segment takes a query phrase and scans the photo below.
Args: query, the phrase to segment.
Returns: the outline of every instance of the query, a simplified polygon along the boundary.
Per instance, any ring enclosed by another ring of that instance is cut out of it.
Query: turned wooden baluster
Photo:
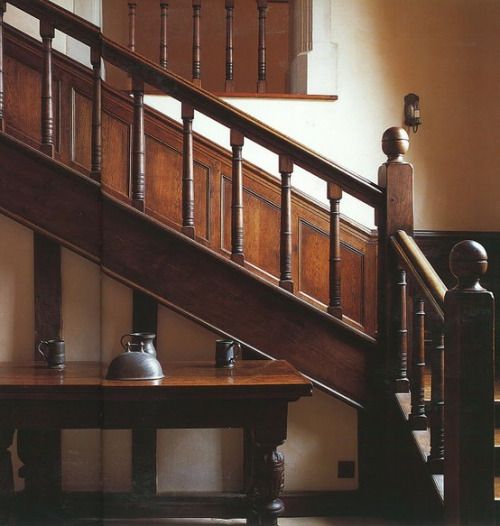
[[[258,73],[257,92],[262,93],[266,92],[266,27],[267,5],[268,4],[267,0],[257,0],[259,24],[258,35]]]
[[[239,131],[232,129],[230,135],[230,141],[232,149],[232,192],[231,215],[231,259],[240,265],[244,265],[244,227],[243,204],[243,182],[242,159],[242,150],[244,142],[244,137]]]
[[[494,479],[495,475],[494,449],[495,407],[494,397],[495,365],[495,301],[493,295],[482,287],[479,280],[487,271],[488,259],[486,251],[480,244],[470,240],[461,242],[454,246],[450,254],[450,270],[457,279],[457,285],[446,292],[444,305],[446,357],[445,362],[445,453],[444,462],[445,522],[450,525],[495,525]]]
[[[342,190],[340,186],[332,183],[328,183],[328,198],[330,202],[330,231],[329,284],[330,299],[328,308],[328,312],[332,315],[341,319],[342,317],[341,292],[341,263],[340,240],[340,201],[342,197]]]
[[[11,454],[9,450],[12,444],[14,435],[14,429],[2,427],[4,428],[0,428],[0,524],[9,524],[10,508],[14,492],[13,469]]]
[[[0,0],[0,131],[5,131],[4,110],[4,90],[3,67],[3,17],[6,10],[6,0]]]
[[[193,107],[186,103],[182,103],[183,139],[183,162],[182,185],[182,232],[193,239],[195,235],[194,216],[194,168],[193,145],[192,123],[194,116],[194,112]]]
[[[54,28],[47,20],[40,20],[40,34],[42,38],[43,52],[43,63],[42,78],[41,101],[41,151],[52,157],[54,156],[54,116],[53,93],[52,64],[52,40],[54,37]]]
[[[431,435],[431,450],[428,457],[428,461],[430,468],[433,473],[443,473],[444,449],[444,349],[444,338],[443,329],[440,328],[433,331],[433,346],[431,356],[431,360],[432,380],[430,425]]]
[[[92,119],[91,155],[91,175],[95,180],[100,180],[102,165],[102,138],[101,115],[102,106],[101,95],[101,54],[99,48],[93,47],[91,50],[91,61],[93,68],[93,96]]]
[[[279,170],[281,174],[281,215],[280,238],[280,286],[292,293],[294,288],[292,274],[292,232],[291,209],[291,176],[293,169],[293,162],[287,155],[280,155],[279,160]]]
[[[411,411],[409,419],[412,429],[419,430],[423,430],[427,429],[427,417],[425,413],[424,379],[425,365],[425,309],[424,300],[418,298],[415,303],[415,310],[414,341],[412,357],[413,357],[411,396]]]
[[[137,6],[136,2],[129,2],[128,5],[129,10],[128,14],[129,18],[129,41],[128,46],[131,51],[135,52],[136,28],[136,6]]]
[[[145,144],[144,121],[144,84],[142,80],[134,77],[132,85],[134,106],[133,123],[132,165],[132,205],[139,210],[144,211],[145,205]]]
[[[399,279],[397,285],[399,290],[400,304],[400,314],[398,334],[399,354],[399,368],[397,377],[395,383],[396,392],[401,393],[405,393],[409,392],[409,380],[407,376],[407,361],[408,341],[407,318],[407,292],[406,273],[404,270],[400,269]]]
[[[160,66],[166,69],[168,66],[168,54],[167,31],[167,24],[168,2],[160,2],[161,16],[161,26],[160,49]]]
[[[193,43],[192,66],[192,81],[196,86],[201,86],[201,63],[200,40],[200,29],[201,7],[201,0],[193,0],[192,7],[193,5]]]
[[[226,10],[226,63],[225,92],[234,92],[233,67],[233,20],[234,0],[226,0],[225,4]]]

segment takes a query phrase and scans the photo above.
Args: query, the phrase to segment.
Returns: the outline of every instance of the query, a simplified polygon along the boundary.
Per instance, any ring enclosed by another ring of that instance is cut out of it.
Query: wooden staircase
[[[0,113],[0,210],[43,236],[100,264],[105,273],[132,287],[150,302],[159,302],[241,341],[247,349],[275,358],[285,358],[330,393],[359,408],[367,407],[369,437],[382,445],[387,422],[384,410],[396,400],[406,420],[403,399],[411,397],[410,414],[405,430],[427,430],[423,356],[424,350],[423,299],[435,309],[451,335],[448,353],[462,357],[468,328],[479,336],[474,348],[485,364],[491,357],[488,324],[469,326],[467,316],[447,315],[444,289],[423,255],[414,250],[411,238],[413,231],[413,168],[403,160],[409,141],[404,129],[392,128],[383,135],[383,149],[389,159],[379,169],[379,185],[365,180],[228,105],[216,97],[107,39],[98,28],[43,0],[11,0],[13,4],[41,20],[42,45],[11,28],[0,27],[1,56]],[[430,447],[432,477],[424,473],[437,496],[444,464],[445,482],[451,488],[444,505],[455,512],[474,489],[452,470],[443,455],[443,396],[444,374],[442,338],[436,340],[432,372]],[[329,211],[291,189],[290,177],[296,165],[327,182]],[[374,208],[379,230],[376,235],[340,216],[338,207],[344,191]],[[55,28],[90,46],[92,72],[51,51]],[[143,100],[145,82],[182,102],[182,125],[144,107]],[[258,168],[241,161],[245,137],[278,155],[281,184]],[[231,153],[192,133],[194,111],[203,113],[229,128]],[[481,275],[483,262],[469,245],[456,261],[460,291]],[[131,77],[132,98],[116,92],[101,81],[102,60],[119,68]],[[406,325],[406,287],[401,268],[414,276],[419,294],[414,327]],[[488,447],[478,449],[478,464],[486,470],[472,479],[482,487],[491,486],[487,471]],[[385,487],[384,458],[372,464],[381,468],[369,490]],[[471,443],[448,463],[465,462]],[[415,336],[416,348],[408,353],[408,330]],[[483,420],[478,444],[489,433],[488,422]],[[455,408],[464,422],[471,416],[460,404]],[[462,439],[449,432],[450,452]],[[463,399],[452,394],[445,403],[451,408]],[[416,364],[409,379],[405,373],[409,358]],[[459,379],[457,362],[445,366]],[[450,498],[454,487],[463,492]],[[456,523],[469,524],[461,515]],[[488,391],[476,385],[482,397]],[[488,321],[491,307],[483,311]],[[426,458],[419,461],[426,471]]]

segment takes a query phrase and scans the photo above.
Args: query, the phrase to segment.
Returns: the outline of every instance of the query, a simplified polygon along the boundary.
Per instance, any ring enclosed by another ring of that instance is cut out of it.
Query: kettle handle
[[[128,334],[124,334],[121,338],[120,343],[122,347],[126,352],[128,348],[128,344],[130,344],[130,342],[124,343],[124,339],[131,336],[129,335],[131,334],[126,333]]]

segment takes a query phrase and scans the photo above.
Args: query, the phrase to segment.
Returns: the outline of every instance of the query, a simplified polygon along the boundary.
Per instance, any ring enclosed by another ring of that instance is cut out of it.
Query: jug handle
[[[47,360],[47,356],[46,355],[41,348],[42,345],[47,345],[48,343],[47,341],[41,340],[37,347],[38,352],[43,356],[45,360]]]
[[[123,342],[125,338],[130,337],[130,334],[124,334],[121,338],[120,343],[122,347],[126,352],[127,350],[127,344]],[[131,342],[126,342],[129,343]]]

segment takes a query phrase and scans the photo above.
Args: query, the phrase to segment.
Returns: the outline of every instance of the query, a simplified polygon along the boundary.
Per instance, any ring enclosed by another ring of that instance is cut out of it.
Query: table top
[[[45,398],[92,397],[137,397],[174,398],[206,396],[225,399],[246,397],[261,398],[282,398],[291,400],[310,395],[312,391],[312,384],[284,360],[241,360],[231,369],[216,368],[213,362],[193,361],[162,363],[165,376],[162,380],[136,381],[108,380],[104,379],[106,368],[99,362],[67,362],[64,371],[48,369],[44,362],[0,362],[0,399],[32,399],[37,395]]]

